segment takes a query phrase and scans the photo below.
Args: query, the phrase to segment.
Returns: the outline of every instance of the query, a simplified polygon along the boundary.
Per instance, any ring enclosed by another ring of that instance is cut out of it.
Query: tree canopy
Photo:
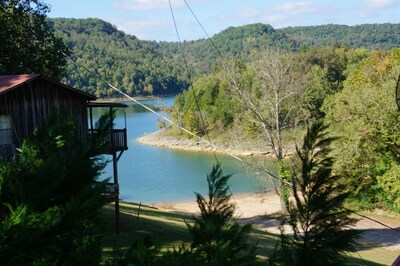
[[[46,15],[49,11],[49,7],[41,1],[37,0],[9,0],[0,2],[0,40],[0,74],[4,75],[30,73],[40,73],[52,78],[59,79],[65,74],[64,69],[66,65],[66,61],[65,54],[69,54],[69,49],[66,47],[61,38],[56,37],[50,29],[46,21]]]
[[[377,51],[361,62],[358,66],[349,76],[345,82],[341,91],[327,98],[323,107],[326,117],[331,124],[333,133],[340,138],[335,143],[336,162],[335,166],[337,171],[343,176],[351,191],[353,196],[362,201],[364,206],[374,206],[376,202],[381,202],[399,211],[400,207],[399,203],[400,197],[399,191],[395,188],[400,180],[394,177],[399,174],[398,170],[399,156],[398,148],[400,143],[398,131],[399,115],[395,101],[395,92],[396,80],[400,72],[400,50],[396,48],[389,52]]]
[[[217,70],[226,61],[239,60],[245,63],[253,62],[257,55],[257,51],[269,48],[290,51],[298,51],[329,46],[340,43],[343,49],[356,48],[373,49],[377,48],[386,49],[399,46],[400,42],[394,33],[400,30],[400,24],[386,24],[351,26],[345,26],[342,32],[343,26],[337,25],[275,29],[271,26],[260,23],[228,28],[219,33],[212,36],[210,40],[204,39],[182,42],[182,46],[189,69],[186,70],[180,45],[176,42],[166,42],[144,41],[121,31],[111,24],[99,19],[77,19],[57,18],[48,20],[49,25],[57,37],[61,37],[73,53],[73,58],[81,66],[91,71],[91,73],[72,63],[68,65],[64,81],[70,85],[95,94],[100,97],[116,96],[104,81],[104,79],[131,95],[157,95],[176,94],[186,89],[193,80]],[[335,85],[339,87],[344,78],[342,72],[346,58],[333,57],[327,54],[325,59],[319,62],[327,63],[330,57],[338,61],[329,63],[331,68],[326,70],[326,81],[331,82],[334,78],[339,83]],[[353,36],[362,36],[363,41],[355,45],[353,40],[360,40]],[[191,77],[187,77],[190,71]],[[320,65],[323,71],[324,66]]]
[[[155,42],[138,40],[135,36],[128,35],[118,30],[109,23],[95,18],[83,19],[72,19],[59,18],[49,20],[49,24],[57,36],[61,37],[72,51],[73,57],[77,64],[69,62],[64,80],[68,84],[100,97],[120,96],[106,85],[106,80],[126,93],[133,96],[142,95],[160,95],[175,94],[188,87],[188,81],[184,74],[183,67],[163,54],[159,44]]]

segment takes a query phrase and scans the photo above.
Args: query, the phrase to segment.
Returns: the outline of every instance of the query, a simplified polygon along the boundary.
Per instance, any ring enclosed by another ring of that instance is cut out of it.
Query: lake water
[[[156,123],[158,117],[154,114],[149,112],[139,105],[132,102],[125,108],[128,137],[128,150],[124,152],[118,163],[120,190],[120,199],[128,201],[147,203],[195,199],[194,192],[199,192],[206,196],[207,190],[207,184],[206,177],[216,162],[212,153],[179,151],[139,144],[135,139],[147,133],[151,133],[158,130]],[[221,162],[224,174],[233,174],[229,183],[233,193],[259,192],[259,184],[255,173],[250,173],[249,169],[242,163],[231,157],[217,154],[218,160]],[[171,106],[174,98],[165,98],[160,100],[147,100],[141,102],[153,108],[159,106]],[[115,128],[124,128],[124,112],[118,112],[115,122]],[[112,165],[110,162],[101,178],[108,178],[112,176]]]

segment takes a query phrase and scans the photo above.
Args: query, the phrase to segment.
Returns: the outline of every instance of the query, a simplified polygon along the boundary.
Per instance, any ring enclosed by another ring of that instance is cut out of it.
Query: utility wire
[[[97,73],[78,63],[69,55],[59,50],[60,52],[74,64],[88,72],[101,80],[111,88],[123,95],[134,102],[147,110],[181,129],[183,131],[216,149],[245,164],[257,170],[259,170],[265,173],[271,177],[286,183],[290,186],[292,186],[292,184],[276,176],[270,172],[263,168],[260,168],[253,164],[249,162],[244,160],[230,152],[225,150],[193,133],[185,128],[172,121],[166,117],[157,112],[151,108],[143,104],[132,97],[123,92],[108,82],[104,77],[100,77]],[[398,233],[400,233],[400,230],[392,227],[372,218],[358,213],[352,210],[345,208],[347,210],[361,217],[372,221],[377,223]],[[211,39],[206,31],[186,1],[184,0],[185,3],[198,22],[208,38],[208,40],[212,43],[214,48],[218,51],[219,56],[221,57],[224,62],[226,62],[224,57]],[[1,9],[11,15],[15,16],[4,7],[4,6],[0,5]],[[34,29],[30,28],[31,32],[36,35]],[[399,78],[400,81],[400,75]]]
[[[199,100],[194,87],[193,86],[194,82],[193,82],[191,74],[190,69],[187,62],[186,55],[185,51],[184,51],[180,36],[175,17],[172,6],[171,1],[167,1],[169,2],[170,10],[174,25],[175,31],[177,35],[179,45],[182,55],[187,73],[189,81],[192,87],[192,93],[194,97],[197,110],[198,110],[202,127],[203,132],[205,132],[207,139],[208,142],[212,142],[208,132],[201,110],[199,103]],[[242,210],[236,201],[231,190],[230,186],[228,186],[228,189],[235,204],[240,213],[240,216],[243,216],[243,212]],[[217,165],[221,165],[221,164],[217,156],[215,151],[213,151],[213,155]]]
[[[400,229],[392,227],[381,222],[377,220],[372,218],[359,213],[350,209],[344,207],[342,207],[346,210],[352,213],[365,219],[367,219],[379,224],[399,234],[400,234]]]
[[[172,1],[168,0],[171,14],[173,21],[176,34],[177,34],[178,42],[181,52],[186,70],[189,81],[190,82],[188,83],[192,85],[192,93],[195,100],[196,107],[199,113],[200,121],[202,125],[202,129],[205,133],[208,141],[211,142],[211,140],[208,132],[206,128],[205,122],[201,110],[199,103],[199,100],[195,90],[193,86],[194,82],[193,82],[190,69],[187,60],[185,51],[184,51],[180,36],[175,17],[172,6],[171,2]],[[217,157],[215,152],[213,152],[214,158],[219,165],[219,161]]]
[[[183,0],[189,10],[203,31],[207,37],[207,40],[211,43],[213,47],[217,52],[222,61],[227,69],[231,71],[230,67],[227,63],[227,61],[213,41],[204,27],[193,11],[189,4],[188,4],[186,0]],[[394,228],[381,222],[377,220],[361,214],[347,208],[343,207],[344,209],[349,211],[365,219],[367,219],[379,224],[383,226],[400,234],[400,230],[396,228]],[[239,160],[247,164],[255,169],[261,170],[261,171],[265,172],[272,177],[284,182],[290,186],[294,186],[292,184],[270,173],[264,168],[260,168],[250,163],[239,158]],[[397,81],[396,95],[397,97],[397,90],[399,90],[400,91],[397,87],[399,87],[400,85],[400,74]],[[357,250],[356,250],[361,259],[363,258],[360,255]],[[233,70],[232,73],[234,73]]]

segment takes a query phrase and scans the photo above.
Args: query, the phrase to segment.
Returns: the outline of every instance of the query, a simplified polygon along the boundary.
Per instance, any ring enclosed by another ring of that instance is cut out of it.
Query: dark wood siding
[[[53,109],[57,109],[62,119],[70,119],[75,122],[78,135],[85,138],[88,136],[87,97],[56,83],[43,79],[39,78],[11,90],[4,94],[0,95],[0,114],[11,115],[16,134],[16,145],[19,146],[24,138],[32,134],[35,128],[48,120]]]

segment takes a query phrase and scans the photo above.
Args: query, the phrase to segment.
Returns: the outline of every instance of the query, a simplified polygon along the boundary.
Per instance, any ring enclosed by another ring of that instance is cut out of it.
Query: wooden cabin
[[[96,133],[93,123],[92,109],[98,107],[104,108],[106,107],[110,108],[127,107],[123,104],[113,103],[97,103],[94,96],[38,74],[23,74],[19,75],[8,75],[0,76],[0,157],[9,159],[16,155],[16,149],[22,145],[23,139],[33,134],[34,130],[48,120],[55,109],[62,119],[75,121],[76,125],[77,135],[86,141],[90,141],[90,135]],[[118,205],[119,197],[119,193],[117,163],[123,152],[128,149],[127,144],[127,135],[126,128],[122,129],[118,129],[110,128],[109,132],[102,143],[101,147],[98,151],[99,154],[107,154],[112,155],[114,172],[114,182],[109,184],[109,201],[115,202],[116,207],[117,231],[119,231],[118,226],[119,209]]]
[[[46,78],[38,74],[25,74],[23,75],[12,75],[0,76],[0,156],[7,158],[12,157],[15,153],[15,148],[20,147],[23,139],[31,135],[36,128],[48,120],[53,110],[56,109],[62,118],[69,119],[76,121],[76,127],[78,135],[84,138],[88,135],[88,119],[87,104],[97,98],[91,95],[63,84]]]
[[[111,103],[95,103],[96,97],[84,92],[61,83],[47,78],[39,74],[23,74],[21,75],[10,75],[0,76],[0,156],[7,159],[15,155],[15,148],[22,146],[22,140],[32,134],[36,128],[48,120],[54,109],[57,110],[61,118],[71,120],[76,122],[77,135],[86,140],[90,134],[94,132],[92,115],[89,122],[88,111],[95,107],[123,107],[126,105]],[[100,153],[109,154],[127,149],[126,129],[110,129],[109,146],[108,150],[101,151]]]

